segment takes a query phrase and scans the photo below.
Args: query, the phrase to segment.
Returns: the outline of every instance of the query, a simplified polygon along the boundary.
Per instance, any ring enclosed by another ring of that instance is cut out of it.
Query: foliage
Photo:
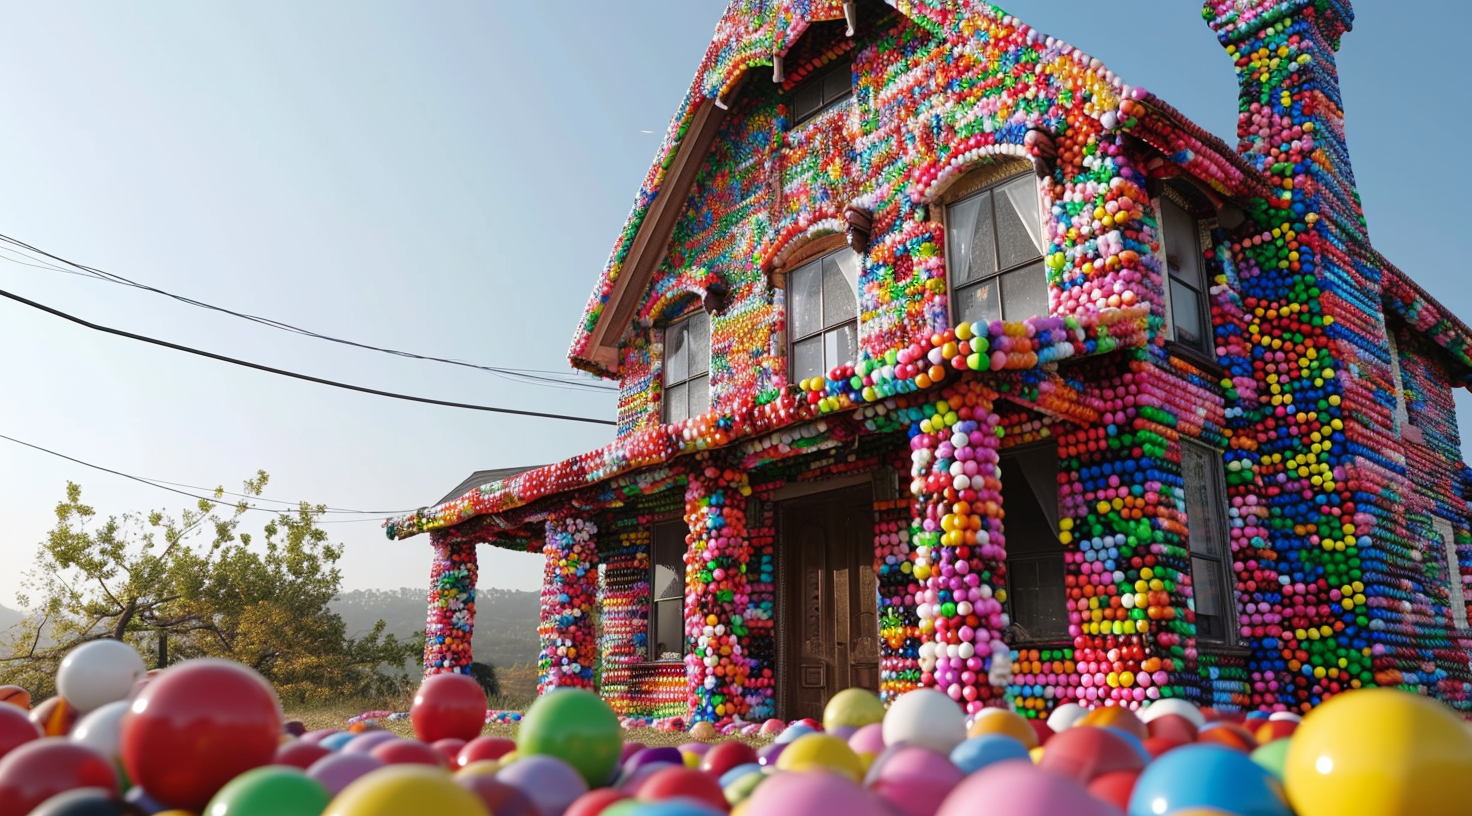
[[[471,662],[469,675],[477,682],[488,697],[493,697],[501,694],[501,689],[495,666],[487,663],[477,662]]]
[[[419,643],[385,634],[382,620],[360,637],[349,637],[343,619],[327,607],[340,588],[341,576],[336,564],[343,552],[317,524],[326,507],[305,504],[274,514],[257,537],[238,529],[268,480],[263,470],[245,483],[244,498],[231,506],[221,490],[175,517],[159,511],[110,517],[99,524],[95,509],[81,502],[81,486],[68,482],[65,500],[56,505],[57,523],[42,544],[19,601],[33,613],[12,635],[0,663],[0,683],[18,683],[40,695],[51,694],[56,666],[69,649],[89,640],[118,637],[147,655],[159,653],[162,639],[170,661],[203,656],[226,658],[251,666],[273,682],[284,699],[296,701],[338,696],[393,693],[409,684],[403,668],[419,655]]]

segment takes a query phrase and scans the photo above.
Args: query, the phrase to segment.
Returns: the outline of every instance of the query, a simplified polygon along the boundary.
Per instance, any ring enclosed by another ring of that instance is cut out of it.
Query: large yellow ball
[[[826,770],[850,777],[856,781],[862,780],[864,773],[863,762],[843,739],[828,734],[815,733],[802,736],[790,743],[778,756],[776,766],[779,771],[795,771]]]
[[[1441,704],[1411,693],[1390,689],[1366,689],[1339,695],[1311,712],[1292,736],[1283,770],[1287,795],[1298,816],[1465,816],[1472,813],[1472,739],[1456,714]]]
[[[825,707],[823,717],[823,728],[829,731],[842,726],[857,728],[883,721],[886,711],[879,697],[870,690],[859,688],[848,688],[839,692],[831,698]]]
[[[480,797],[456,784],[445,770],[427,765],[392,765],[373,771],[351,783],[330,802],[323,816],[403,816],[407,814],[454,814],[458,816],[491,816]]]
[[[968,738],[988,734],[1000,734],[1014,738],[1030,749],[1039,746],[1036,732],[1022,716],[1010,711],[994,708],[986,708],[978,712],[967,733]]]

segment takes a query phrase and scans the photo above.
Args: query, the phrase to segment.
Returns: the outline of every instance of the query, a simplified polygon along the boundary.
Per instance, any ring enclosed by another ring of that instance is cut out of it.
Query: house
[[[1348,0],[1208,0],[1204,15],[1235,65],[1240,85],[1239,145],[1230,147],[1079,51],[985,4],[968,0],[733,0],[723,17],[572,339],[572,365],[621,383],[616,441],[579,457],[489,481],[386,526],[393,539],[428,533],[435,555],[426,672],[466,670],[478,543],[544,553],[541,688],[593,686],[625,716],[721,721],[818,716],[829,695],[853,685],[891,698],[919,685],[940,688],[970,709],[1007,702],[1034,717],[1065,701],[1133,706],[1166,696],[1229,709],[1304,710],[1349,687],[1396,685],[1472,709],[1468,604],[1472,538],[1452,390],[1472,383],[1472,332],[1372,247],[1352,179],[1333,55],[1354,18]]]

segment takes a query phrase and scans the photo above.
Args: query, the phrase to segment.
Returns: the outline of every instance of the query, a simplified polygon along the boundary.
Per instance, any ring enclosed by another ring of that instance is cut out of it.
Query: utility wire
[[[275,368],[132,333],[96,324],[0,289],[0,296],[53,315],[94,330],[257,370],[338,388],[401,400],[488,412],[612,426],[618,425],[615,421],[595,418],[469,404],[407,395],[343,383]]]
[[[30,263],[0,254],[0,259],[23,265],[83,276],[138,289],[167,297],[192,306],[219,312],[269,327],[313,338],[406,358],[437,362],[480,370],[515,381],[554,387],[602,391],[617,391],[616,387],[575,379],[566,379],[570,374],[532,369],[519,369],[485,366],[464,361],[430,356],[380,347],[326,335],[277,320],[235,311],[176,294],[111,273],[57,256],[14,238],[0,234],[0,241],[18,247],[73,268],[68,270],[27,255],[27,260],[41,263]]]
[[[238,505],[211,497],[198,495],[169,487],[165,483],[129,474],[91,463],[12,437],[0,434],[0,438],[83,466],[145,484],[163,490],[210,503],[217,506],[234,508]],[[285,509],[278,509],[247,506],[248,510],[279,514],[289,512]],[[316,523],[334,523],[380,521],[375,519],[328,520],[316,520]],[[410,511],[337,511],[339,512],[383,514],[397,515]],[[271,499],[262,499],[266,501],[283,501]],[[231,494],[241,496],[246,494]],[[195,488],[205,490],[208,488]]]

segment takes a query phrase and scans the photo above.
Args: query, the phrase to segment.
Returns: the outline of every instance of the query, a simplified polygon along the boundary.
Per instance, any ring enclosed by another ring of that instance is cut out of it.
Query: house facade
[[[1472,530],[1452,390],[1472,383],[1472,332],[1372,248],[1349,163],[1333,55],[1353,20],[1348,0],[1208,0],[1204,15],[1234,64],[1241,88],[1238,145],[1231,148],[1088,56],[990,6],[968,0],[732,0],[659,152],[572,340],[572,365],[620,382],[617,438],[603,449],[480,485],[386,526],[394,539],[428,533],[434,554],[425,671],[467,669],[479,543],[545,554],[540,687],[590,686],[627,716],[721,721],[819,716],[828,696],[847,686],[871,687],[887,699],[917,686],[939,687],[970,709],[1004,703],[1035,717],[1064,702],[1131,705],[1174,695],[1224,709],[1303,710],[1344,689],[1373,685],[1402,686],[1472,710]]]

